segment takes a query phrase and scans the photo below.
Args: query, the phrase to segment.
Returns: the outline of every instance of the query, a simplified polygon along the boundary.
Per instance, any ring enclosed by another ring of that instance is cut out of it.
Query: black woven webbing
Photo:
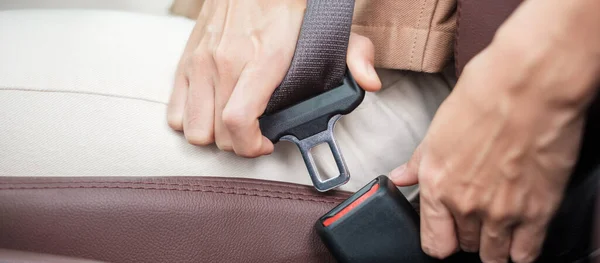
[[[342,83],[346,68],[346,55],[351,28],[354,8],[354,0],[308,0],[307,7],[295,52],[290,68],[281,84],[275,91],[270,100],[265,113],[268,114],[290,106],[338,86]]]

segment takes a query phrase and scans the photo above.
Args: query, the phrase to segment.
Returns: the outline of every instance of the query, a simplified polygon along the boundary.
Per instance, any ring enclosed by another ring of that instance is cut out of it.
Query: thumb
[[[365,91],[374,92],[380,90],[382,85],[374,67],[374,54],[375,50],[373,44],[369,38],[359,35],[355,33],[351,33],[347,55],[347,60],[348,68],[359,86],[363,88]]]
[[[420,164],[421,158],[421,145],[415,151],[412,156],[410,160],[405,164],[395,169],[391,172],[389,176],[391,181],[398,186],[407,186],[414,185],[418,183],[418,172]]]

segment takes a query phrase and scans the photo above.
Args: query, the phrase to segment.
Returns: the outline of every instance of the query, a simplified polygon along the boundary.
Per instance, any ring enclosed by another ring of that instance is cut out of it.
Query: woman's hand
[[[283,80],[291,63],[306,7],[306,0],[251,0],[241,1],[207,0],[204,4],[180,61],[168,109],[168,123],[174,129],[183,131],[188,142],[197,145],[207,145],[215,142],[220,149],[234,152],[240,156],[253,157],[269,154],[273,151],[273,144],[261,134],[258,119],[263,113],[274,90]],[[368,91],[376,91],[382,86],[373,67],[374,49],[370,39],[354,34],[350,38],[347,60],[348,66],[359,85]]]
[[[560,203],[565,187],[577,158],[586,107],[594,95],[600,75],[600,21],[595,10],[600,10],[599,2],[595,0],[565,1],[559,0],[532,0],[526,2],[500,30],[492,44],[469,63],[452,93],[439,109],[425,138],[409,162],[389,174],[397,185],[403,186],[420,183],[421,236],[423,251],[434,257],[445,258],[459,249],[470,252],[479,251],[483,262],[507,262],[509,256],[515,262],[532,262],[539,254],[548,225]]]

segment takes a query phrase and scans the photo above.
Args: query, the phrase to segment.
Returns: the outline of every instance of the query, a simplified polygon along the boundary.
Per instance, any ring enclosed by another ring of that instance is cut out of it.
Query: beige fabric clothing
[[[246,159],[218,150],[215,146],[201,147],[190,145],[181,133],[171,130],[166,123],[166,110],[176,65],[195,22],[178,17],[164,17],[122,12],[70,10],[0,11],[0,36],[11,41],[0,41],[0,176],[213,176],[255,178],[311,185],[306,168],[295,145],[285,142],[277,143],[274,154],[254,159]],[[351,181],[341,189],[356,190],[378,175],[385,174],[408,159],[424,135],[437,108],[453,84],[441,75],[389,70],[378,70],[385,88],[377,93],[368,93],[363,103],[352,113],[342,118],[336,127],[335,133],[352,174]],[[338,171],[333,162],[319,162],[318,166],[329,175]],[[329,150],[316,148],[316,160],[328,160]]]
[[[375,45],[375,66],[381,68],[408,70],[419,72],[441,72],[444,67],[448,65],[453,55],[453,45],[457,19],[456,0],[356,0],[353,27],[353,32],[369,37]],[[204,0],[174,0],[171,10],[172,13],[195,19],[200,11]]]

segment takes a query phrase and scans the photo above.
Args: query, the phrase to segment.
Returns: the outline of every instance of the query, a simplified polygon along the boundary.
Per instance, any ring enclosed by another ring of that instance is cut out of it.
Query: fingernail
[[[473,253],[478,251],[478,248],[473,246],[471,246],[464,244],[460,244],[460,246],[456,248],[457,249],[453,252],[458,252],[462,250],[463,251],[469,253]]]
[[[394,181],[401,178],[403,174],[406,169],[406,165],[403,165],[399,167],[390,172],[390,178],[393,182]]]
[[[432,248],[428,245],[423,244],[422,243],[421,248],[425,254],[426,253],[428,255],[433,257],[434,256],[433,252],[434,252]]]

